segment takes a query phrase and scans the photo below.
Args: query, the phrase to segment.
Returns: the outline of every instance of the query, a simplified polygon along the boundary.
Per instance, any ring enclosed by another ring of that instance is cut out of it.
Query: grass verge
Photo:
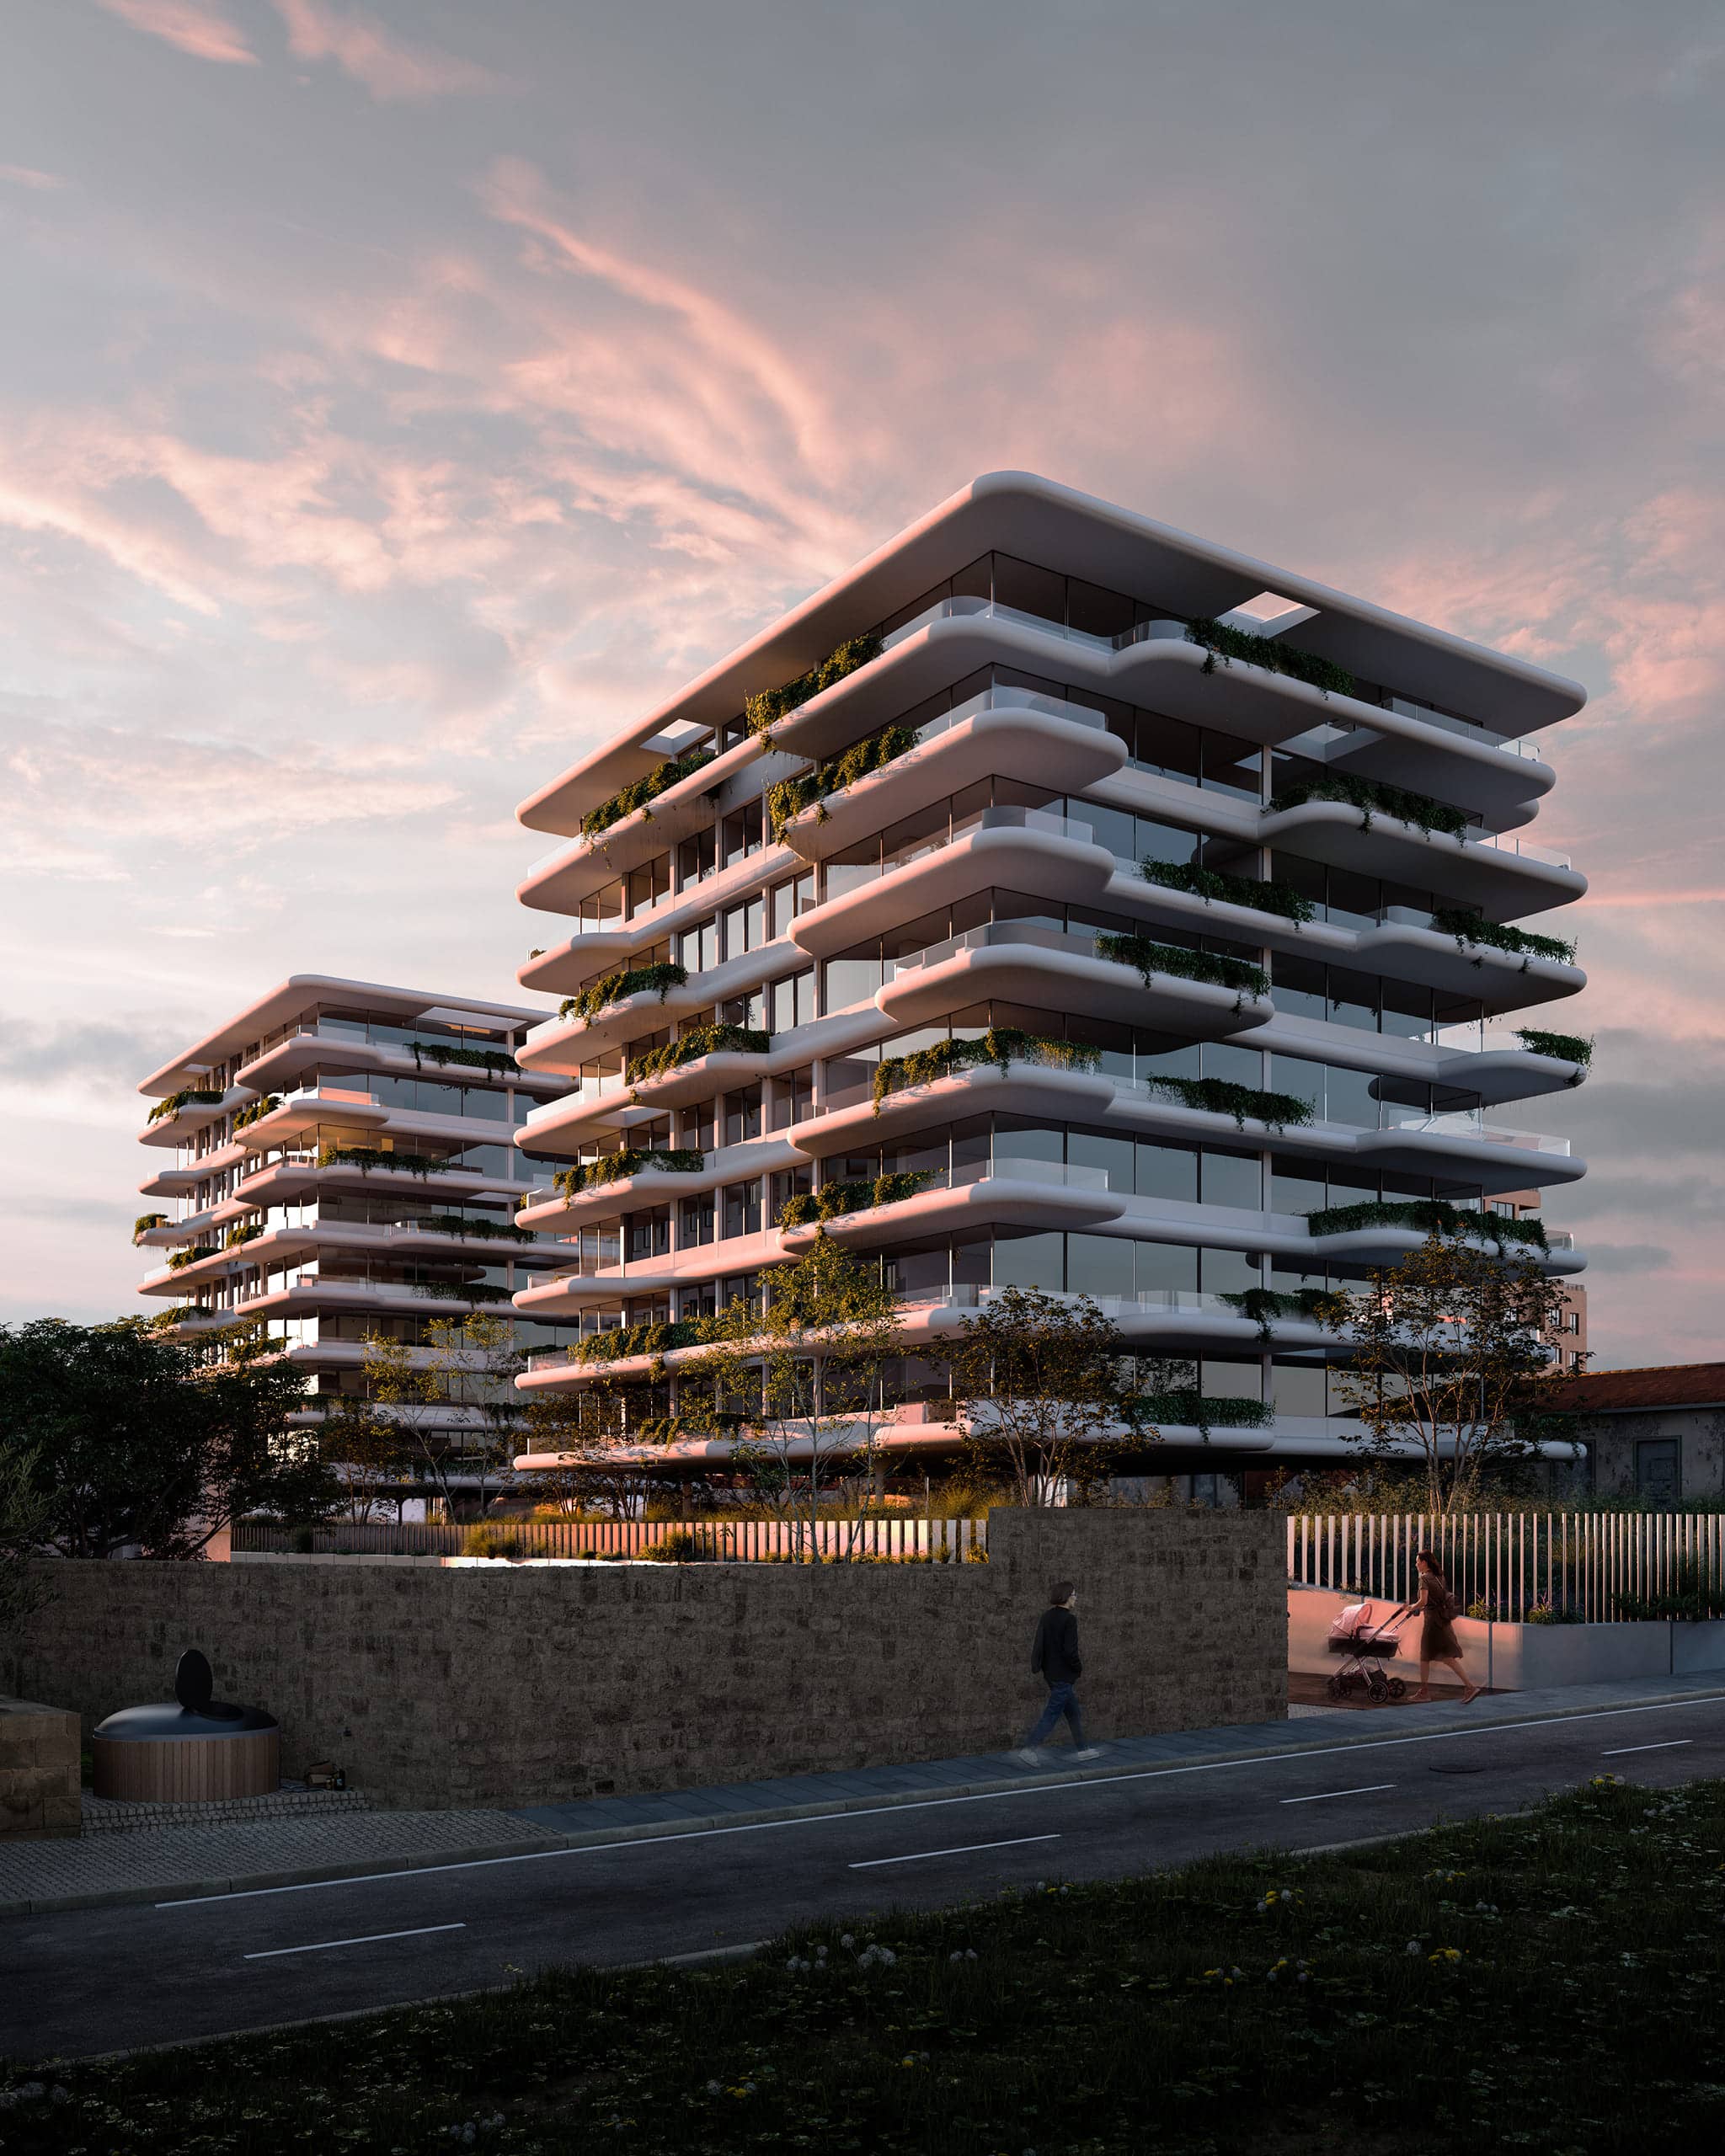
[[[1376,2156],[1439,2145],[1566,2156],[1719,2146],[1725,2130],[1725,2041],[1717,2007],[1725,1967],[1725,1781],[1655,1793],[1603,1777],[1525,1816],[1463,1824],[1329,1857],[1227,1856],[1121,1883],[1048,1885],[941,1912],[795,1933],[756,1961],[707,1971],[557,1972],[488,1998],[99,2065],[13,2068],[0,2087],[0,2143],[8,2156],[162,2150],[188,2156],[259,2156],[286,2150],[582,2152],[614,2148],[646,2156],[729,2156],[742,2151],[942,2152],[942,2156],[1204,2156],[1240,2148],[1266,2156]]]

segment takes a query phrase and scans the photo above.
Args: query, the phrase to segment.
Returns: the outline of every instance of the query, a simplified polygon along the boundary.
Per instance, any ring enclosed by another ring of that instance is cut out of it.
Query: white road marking
[[[1375,1793],[1392,1788],[1394,1784],[1365,1785],[1343,1790],[1297,1796],[1279,1801],[1284,1806],[1331,1800],[1359,1794]]]
[[[1600,1756],[1606,1758],[1666,1748],[1675,1748],[1688,1745],[1692,1740],[1668,1740],[1664,1742],[1617,1748],[1603,1752]]]
[[[849,1869],[864,1869],[925,1860],[941,1857],[1045,1842],[1063,1838],[1056,1833],[971,1845],[966,1845],[850,1863]]]
[[[234,1890],[220,1894],[184,1897],[155,1903],[157,1910],[196,1908],[235,1899],[310,1892],[382,1881],[400,1883],[430,1876],[560,1858],[589,1856],[666,1844],[875,1817],[882,1815],[1069,1792],[1103,1790],[1141,1781],[1435,1742],[1658,1712],[1725,1704],[1723,1692],[1620,1709],[1604,1709],[1502,1723],[1471,1722],[1465,1728],[1328,1747],[1305,1748],[1165,1768],[1093,1774],[1057,1784],[1033,1784],[946,1798],[884,1802],[845,1810],[680,1833],[673,1829],[594,1844],[432,1865],[399,1865],[388,1871],[264,1888]]]
[[[467,1928],[465,1923],[451,1923],[377,1935],[371,1935],[280,1949],[250,1952],[243,1956],[248,1961],[289,1956],[451,1931]]]

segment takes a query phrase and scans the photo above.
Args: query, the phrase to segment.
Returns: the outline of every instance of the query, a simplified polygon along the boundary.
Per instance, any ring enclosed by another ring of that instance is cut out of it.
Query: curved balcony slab
[[[1567,1140],[1471,1127],[1467,1117],[1436,1114],[1388,1129],[1359,1130],[1354,1134],[1353,1155],[1362,1163],[1383,1169],[1442,1175],[1462,1172],[1489,1193],[1522,1188],[1559,1186],[1579,1180],[1586,1172],[1586,1161],[1569,1153]]]
[[[275,1109],[238,1133],[238,1143],[248,1152],[262,1151],[283,1145],[295,1137],[326,1124],[373,1130],[389,1123],[392,1113],[373,1094],[355,1088],[321,1087],[289,1097]]]
[[[986,778],[1002,777],[1048,787],[1050,792],[1075,792],[1120,770],[1125,762],[1125,745],[1106,730],[1097,713],[1093,723],[1055,715],[1059,707],[1045,699],[1044,710],[995,702],[953,723],[936,720],[915,747],[799,813],[785,826],[785,841],[803,860],[820,861]]]
[[[1062,936],[1059,945],[1027,940],[1031,934],[1054,936],[1055,931],[1017,931],[1018,941],[999,940],[1014,924],[977,931],[923,956],[927,963],[899,960],[895,977],[876,991],[876,1007],[895,1025],[909,1027],[928,1024],[974,1005],[997,1001],[1100,1018],[1183,1035],[1189,1040],[1218,1039],[1246,1033],[1276,1016],[1268,998],[1175,975],[1153,973],[1147,982],[1132,965],[1084,953]]]
[[[1485,1107],[1573,1089],[1586,1081],[1589,1066],[1524,1049],[1487,1046],[1482,1049],[1445,1054],[1438,1059],[1436,1083],[1477,1094]]]
[[[537,1073],[557,1072],[576,1076],[581,1067],[622,1043],[668,1029],[673,1022],[771,983],[800,968],[805,954],[787,936],[692,975],[686,984],[633,994],[609,1004],[588,1018],[552,1019],[533,1030],[520,1051],[524,1065]]]
[[[983,810],[975,827],[950,839],[931,841],[910,860],[861,882],[797,918],[790,935],[799,951],[823,958],[994,887],[1032,892],[1053,902],[1098,900],[1113,872],[1113,856],[1088,838],[1089,827],[1031,810]]]
[[[313,1155],[268,1161],[237,1182],[233,1200],[245,1210],[254,1210],[331,1187],[355,1193],[396,1187],[415,1196],[452,1198],[517,1193],[523,1186],[499,1177],[457,1168],[434,1169],[423,1177],[405,1171],[367,1170],[355,1164],[334,1162],[320,1166]],[[382,1182],[384,1176],[392,1177],[390,1185]]]
[[[773,1051],[751,1052],[721,1049],[653,1076],[635,1081],[629,1090],[635,1107],[653,1113],[747,1085],[761,1077],[773,1065]]]
[[[681,1198],[714,1191],[727,1183],[800,1166],[803,1154],[788,1133],[713,1150],[698,1171],[654,1167],[583,1190],[570,1197],[558,1193],[533,1206],[522,1208],[515,1217],[517,1226],[558,1230],[595,1219],[629,1216]]]
[[[171,1113],[148,1122],[137,1134],[139,1143],[147,1146],[172,1148],[185,1143],[189,1138],[254,1100],[257,1097],[247,1086],[227,1086],[216,1102],[189,1102]]]
[[[136,1189],[142,1196],[167,1198],[190,1195],[211,1171],[200,1166],[161,1168],[137,1185]]]
[[[1280,811],[1262,813],[1256,840],[1259,846],[1283,846],[1306,857],[1425,889],[1481,909],[1490,919],[1510,919],[1573,902],[1585,894],[1589,883],[1578,872],[1513,849],[1423,829],[1380,811],[1374,811],[1365,829],[1361,811],[1349,803],[1314,799]],[[1227,867],[1228,841],[1215,840],[1206,851],[1216,851],[1215,866]]]
[[[716,868],[623,921],[611,917],[605,925],[587,926],[530,958],[517,972],[521,985],[542,993],[575,994],[597,971],[614,969],[743,897],[754,895],[763,883],[798,870],[798,858],[782,843],[771,843],[723,868]]]
[[[854,1248],[868,1249],[916,1237],[937,1235],[964,1227],[996,1223],[1033,1228],[1086,1228],[1120,1217],[1124,1200],[1108,1190],[1098,1171],[1065,1169],[1037,1161],[998,1161],[966,1182],[932,1185],[905,1199],[782,1231],[785,1254],[796,1257],[812,1246],[821,1231]]]
[[[1105,1074],[1014,1059],[1003,1068],[991,1064],[973,1065],[921,1085],[900,1088],[883,1098],[877,1111],[869,1101],[834,1108],[796,1124],[787,1134],[796,1154],[816,1160],[863,1149],[916,1130],[988,1110],[1015,1113],[1047,1113],[1081,1121],[1097,1120],[1114,1101],[1115,1081]]]

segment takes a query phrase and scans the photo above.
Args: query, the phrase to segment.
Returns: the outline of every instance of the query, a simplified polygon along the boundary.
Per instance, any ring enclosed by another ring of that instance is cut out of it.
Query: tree
[[[644,1444],[639,1410],[650,1396],[648,1388],[601,1380],[589,1389],[538,1392],[529,1397],[523,1416],[525,1450],[534,1454],[559,1456],[563,1466],[538,1470],[533,1478],[534,1494],[570,1511],[592,1502],[618,1519],[644,1516],[647,1497],[659,1479],[640,1455]]]
[[[886,1414],[889,1367],[904,1353],[895,1299],[875,1268],[821,1231],[803,1257],[770,1271],[760,1300],[735,1299],[710,1322],[711,1353],[680,1378],[680,1401],[687,1402],[702,1378],[713,1382],[716,1411],[741,1421],[732,1458],[767,1506],[788,1519],[809,1519],[814,1559],[822,1557],[818,1527],[820,1497],[847,1470],[876,1476],[878,1433]],[[684,1406],[685,1419],[697,1420],[700,1411]]]
[[[339,1496],[312,1437],[291,1423],[304,1396],[304,1375],[285,1360],[244,1352],[229,1362],[201,1364],[196,1353],[158,1333],[142,1319],[88,1327],[50,1319],[0,1331],[0,1452],[47,1509],[46,1546],[61,1556],[104,1559],[131,1545],[162,1558],[198,1556],[216,1534],[248,1513],[302,1519],[328,1516]]]
[[[414,1471],[418,1454],[398,1423],[370,1399],[340,1394],[325,1406],[318,1441],[321,1455],[339,1480],[348,1518],[356,1524],[368,1523],[375,1508],[382,1508]]]
[[[37,1561],[50,1546],[51,1517],[48,1495],[40,1484],[35,1456],[0,1449],[0,1638],[12,1636],[19,1624],[52,1598],[47,1567]]]
[[[1411,1449],[1423,1464],[1429,1510],[1462,1510],[1477,1502],[1487,1482],[1526,1468],[1539,1454],[1535,1431],[1557,1365],[1546,1337],[1554,1334],[1565,1303],[1562,1287],[1542,1273],[1535,1262],[1435,1230],[1395,1267],[1381,1270],[1332,1323],[1351,1347],[1349,1364],[1337,1373],[1342,1401],[1364,1427],[1357,1445],[1376,1464],[1403,1463]]]
[[[1105,1479],[1119,1454],[1119,1428],[1132,1419],[1125,1343],[1117,1327],[1087,1295],[1071,1301],[1036,1290],[1008,1286],[991,1296],[975,1315],[964,1320],[951,1357],[955,1395],[967,1419],[971,1454],[980,1473],[1009,1478],[1020,1505],[1051,1506],[1061,1501],[1067,1483],[1087,1497]],[[1153,1433],[1140,1427],[1138,1444]]]
[[[376,1332],[366,1337],[365,1362],[367,1396],[401,1431],[406,1453],[439,1494],[447,1516],[453,1517],[454,1494],[464,1477],[477,1482],[480,1511],[487,1508],[489,1481],[511,1454],[521,1417],[514,1380],[526,1362],[509,1321],[481,1311],[461,1319],[431,1320],[423,1344],[416,1347]]]

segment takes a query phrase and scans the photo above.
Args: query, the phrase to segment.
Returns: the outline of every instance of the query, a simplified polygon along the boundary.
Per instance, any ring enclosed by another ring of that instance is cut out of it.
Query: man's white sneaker
[[[1012,1756],[1022,1764],[1030,1767],[1036,1767],[1042,1764],[1041,1753],[1033,1748],[1025,1748],[1016,1751]]]
[[[1071,1756],[1075,1761],[1086,1761],[1093,1759],[1101,1756],[1100,1748],[1096,1747],[1088,1747],[1074,1752]]]

